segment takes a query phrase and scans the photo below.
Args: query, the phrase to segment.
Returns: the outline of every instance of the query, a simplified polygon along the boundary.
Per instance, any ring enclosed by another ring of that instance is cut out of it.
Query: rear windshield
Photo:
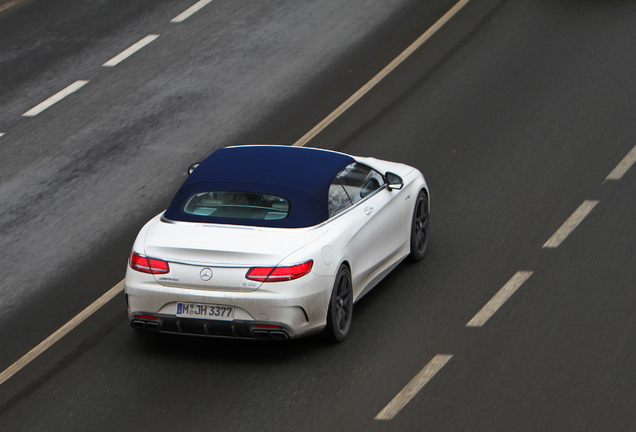
[[[193,194],[186,202],[183,211],[188,214],[202,216],[211,216],[217,218],[243,219],[258,220],[279,220],[287,217],[290,209],[290,203],[287,199],[278,196],[260,193],[248,192],[226,191],[210,191]]]

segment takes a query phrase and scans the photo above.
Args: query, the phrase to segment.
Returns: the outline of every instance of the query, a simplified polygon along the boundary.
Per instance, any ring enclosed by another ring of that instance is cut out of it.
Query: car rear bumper
[[[238,338],[287,339],[319,332],[326,324],[326,315],[333,281],[328,277],[311,274],[295,281],[266,284],[254,292],[231,292],[180,288],[161,286],[145,274],[130,271],[125,280],[125,290],[129,317],[132,327],[146,330],[207,336]],[[192,318],[177,316],[177,306],[178,302],[234,307],[234,319],[230,321]]]
[[[213,337],[270,340],[282,340],[294,338],[297,336],[293,329],[284,323],[273,322],[236,320],[232,321],[220,321],[177,317],[163,314],[153,314],[146,312],[136,312],[131,315],[130,324],[135,329],[159,332]]]

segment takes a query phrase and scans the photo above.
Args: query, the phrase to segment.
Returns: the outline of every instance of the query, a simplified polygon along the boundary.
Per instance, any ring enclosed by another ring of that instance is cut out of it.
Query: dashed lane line
[[[488,320],[517,290],[533,273],[532,271],[518,271],[500,290],[466,325],[468,327],[482,327]]]
[[[375,420],[390,420],[396,416],[410,401],[436,374],[453,356],[448,354],[438,354],[407,384],[375,418]]]
[[[555,248],[559,246],[573,231],[593,209],[597,205],[599,201],[595,200],[585,200],[577,209],[564,223],[543,246],[543,248]]]
[[[620,180],[622,177],[636,161],[636,145],[624,158],[614,169],[607,177],[606,180]]]
[[[110,300],[123,290],[124,286],[124,281],[122,280],[102,296],[59,329],[0,374],[0,385],[20,370],[47,349],[58,341],[78,325],[89,317]]]
[[[30,117],[35,116],[59,101],[71,94],[75,92],[88,83],[90,81],[84,80],[78,80],[64,89],[49,98],[28,111],[21,116]]]
[[[170,22],[178,23],[183,21],[201,9],[208,4],[212,2],[212,0],[201,0],[171,20]]]
[[[0,132],[0,137],[4,136],[6,134],[4,132]]]
[[[384,78],[405,60],[432,36],[447,22],[463,8],[470,0],[461,0],[456,4],[433,25],[404,51],[383,69],[365,85],[355,93],[334,111],[298,140],[293,146],[303,146],[318,134],[367,93]]]
[[[106,67],[111,67],[115,66],[159,37],[159,35],[152,34],[145,37],[128,48],[105,63],[102,65]]]

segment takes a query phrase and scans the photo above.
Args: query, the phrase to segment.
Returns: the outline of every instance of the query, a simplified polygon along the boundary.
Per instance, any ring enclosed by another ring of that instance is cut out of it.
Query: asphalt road
[[[636,167],[617,180],[604,180],[636,144],[633,73],[636,68],[636,6],[627,1],[472,1],[424,46],[309,145],[410,163],[423,171],[431,189],[432,230],[427,257],[419,264],[403,264],[355,306],[352,333],[344,343],[332,346],[315,337],[276,344],[143,334],[129,328],[119,296],[0,387],[0,428],[4,430],[401,430],[632,431],[636,406],[636,319],[635,212]],[[452,6],[452,2],[383,1],[317,2],[215,0],[183,23],[168,22],[190,5],[178,1],[86,2],[31,0],[0,14],[0,179],[2,266],[5,270],[0,292],[0,366],[3,370],[123,278],[129,248],[140,225],[165,206],[184,177],[186,167],[219,146],[240,143],[293,143],[378,72]],[[373,419],[438,353],[453,357],[392,420]],[[482,327],[467,327],[467,323],[519,271],[534,272]],[[599,202],[558,248],[541,247],[587,199]],[[90,83],[33,118],[21,114],[79,79]],[[150,33],[160,37],[112,69],[100,65]]]

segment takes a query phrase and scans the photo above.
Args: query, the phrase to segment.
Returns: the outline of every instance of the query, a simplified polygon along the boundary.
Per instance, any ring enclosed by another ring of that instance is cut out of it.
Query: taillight
[[[135,270],[145,273],[154,274],[164,274],[169,273],[170,269],[169,268],[168,262],[154,258],[145,257],[137,254],[132,251],[129,262],[130,267]]]
[[[304,263],[291,266],[275,267],[256,267],[250,268],[246,274],[245,278],[251,280],[262,282],[271,282],[288,281],[297,279],[309,273],[313,266],[313,259]]]

